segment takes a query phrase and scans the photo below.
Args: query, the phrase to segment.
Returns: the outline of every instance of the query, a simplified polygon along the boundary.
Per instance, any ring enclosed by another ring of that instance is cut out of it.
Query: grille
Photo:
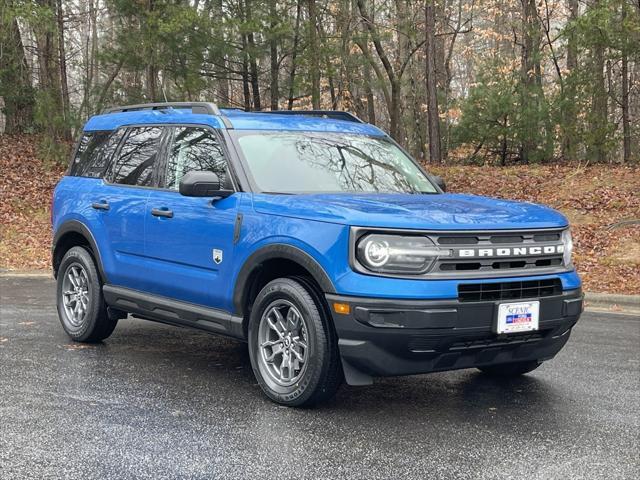
[[[460,284],[458,287],[458,298],[460,302],[494,301],[533,298],[544,297],[558,295],[562,293],[562,285],[560,279],[550,279],[494,283]]]
[[[516,232],[461,233],[428,234],[430,238],[440,247],[451,251],[451,256],[439,258],[429,274],[445,277],[487,277],[505,274],[510,275],[540,273],[554,273],[563,268],[563,253],[558,249],[562,245],[561,230],[551,230]]]

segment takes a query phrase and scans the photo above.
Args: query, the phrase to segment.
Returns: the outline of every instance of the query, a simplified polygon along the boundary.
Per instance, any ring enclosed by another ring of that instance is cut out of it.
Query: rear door
[[[155,126],[131,127],[123,132],[124,137],[104,181],[92,191],[93,200],[92,207],[98,211],[102,221],[111,261],[105,266],[110,283],[142,291],[146,291],[149,276],[144,255],[145,217],[147,200],[152,189],[158,186],[157,164],[166,128]]]
[[[213,171],[220,177],[227,189],[234,189],[234,183],[231,177],[222,139],[217,132],[209,128],[193,126],[173,126],[168,137],[164,173],[161,179],[161,189],[153,191],[147,202],[145,219],[146,231],[146,254],[150,271],[150,292],[181,301],[222,309],[229,309],[230,274],[233,264],[234,246],[233,242],[234,228],[238,209],[239,195],[235,194],[223,199],[181,196],[178,190],[180,179],[189,171]]]

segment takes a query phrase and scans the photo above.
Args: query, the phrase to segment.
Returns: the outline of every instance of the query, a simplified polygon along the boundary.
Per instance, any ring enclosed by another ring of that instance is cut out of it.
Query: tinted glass
[[[108,170],[116,150],[120,142],[125,135],[126,129],[121,129],[112,133],[107,141],[102,148],[101,156],[104,163],[105,164],[103,174],[107,174]]]
[[[103,154],[104,147],[107,143],[111,135],[111,131],[101,131],[97,132],[90,132],[83,134],[69,171],[69,175],[75,176],[92,177],[97,178],[102,177],[108,162],[108,158]]]
[[[282,193],[333,192],[436,193],[436,189],[409,157],[393,143],[383,138],[360,135],[308,132],[282,132],[276,133],[258,132],[238,133],[238,141],[249,166],[254,181],[262,191]]]
[[[116,183],[130,185],[149,186],[153,186],[153,179],[154,165],[158,156],[163,129],[159,127],[140,127],[131,129],[122,147],[117,161],[114,166],[112,173],[112,181]]]
[[[206,129],[190,127],[180,127],[175,129],[173,141],[169,150],[165,187],[177,190],[182,177],[189,171],[210,171],[216,173],[220,179],[221,183],[231,189],[227,167],[222,148],[214,133]]]

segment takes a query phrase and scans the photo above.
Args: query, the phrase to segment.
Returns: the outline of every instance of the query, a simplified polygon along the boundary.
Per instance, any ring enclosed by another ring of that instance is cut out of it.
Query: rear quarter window
[[[68,175],[75,176],[96,178],[100,178],[104,175],[107,166],[120,137],[118,134],[111,131],[98,131],[94,132],[85,132],[82,136],[80,140],[69,170]]]

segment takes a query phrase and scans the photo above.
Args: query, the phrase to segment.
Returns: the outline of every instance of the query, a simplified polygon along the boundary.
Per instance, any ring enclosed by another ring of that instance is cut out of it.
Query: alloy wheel
[[[259,363],[260,369],[267,374],[262,377],[272,387],[288,387],[295,384],[300,380],[306,371],[309,358],[309,340],[307,322],[296,306],[284,299],[280,299],[273,302],[265,309],[260,322],[258,333]]]
[[[81,326],[87,314],[89,306],[89,282],[87,274],[83,266],[77,263],[73,263],[67,269],[64,274],[62,288],[62,299],[65,312],[68,321],[73,327],[77,328]]]

